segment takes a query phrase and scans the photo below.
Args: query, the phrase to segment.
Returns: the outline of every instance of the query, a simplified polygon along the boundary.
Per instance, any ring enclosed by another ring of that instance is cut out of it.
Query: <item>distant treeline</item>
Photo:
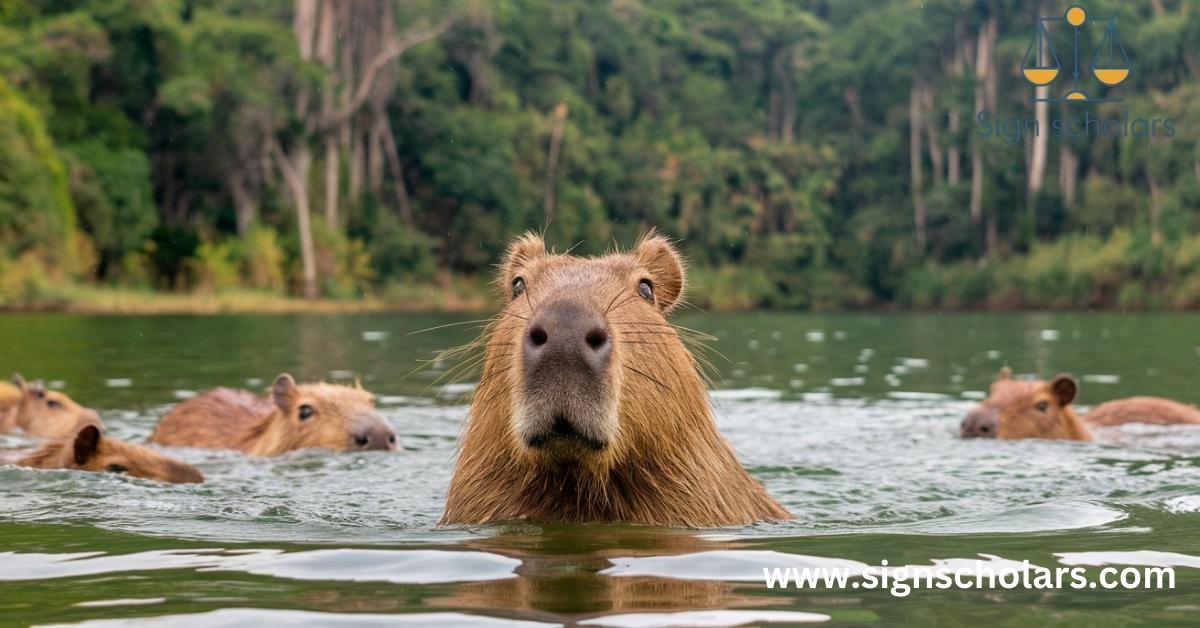
[[[1062,15],[1065,3],[967,0],[360,0],[0,0],[0,305],[44,304],[70,298],[69,285],[181,291],[251,290],[307,296],[400,298],[414,285],[435,286],[486,275],[510,236],[533,227],[562,249],[596,253],[654,226],[678,239],[692,262],[693,302],[712,307],[844,308],[895,304],[928,307],[1200,307],[1200,140],[1200,8],[1188,0],[1088,1],[1089,16],[1115,16],[1130,74],[1118,87],[1104,88],[1088,73],[1106,30],[1083,28],[1080,83],[1090,96],[1119,96],[1124,102],[1032,105],[1030,96],[1065,95],[1072,80],[1070,39],[1062,32],[1047,32],[1061,65],[1057,82],[1035,91],[1020,70],[1035,34],[1038,16]],[[1008,143],[1005,128],[981,134],[976,115],[982,111],[1052,129],[1051,120],[1080,117],[1172,120],[1172,136],[1024,135]]]

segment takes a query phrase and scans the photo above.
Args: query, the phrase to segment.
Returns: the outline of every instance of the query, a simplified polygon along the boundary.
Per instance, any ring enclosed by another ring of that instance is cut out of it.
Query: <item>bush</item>
[[[286,255],[279,241],[278,233],[272,229],[260,225],[252,227],[241,241],[241,266],[246,287],[277,293],[283,292],[286,287],[285,265]]]

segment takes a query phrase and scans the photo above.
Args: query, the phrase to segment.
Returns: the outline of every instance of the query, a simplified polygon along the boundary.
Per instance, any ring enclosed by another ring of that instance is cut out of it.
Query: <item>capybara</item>
[[[72,436],[54,439],[31,453],[14,461],[15,465],[44,469],[75,469],[96,472],[118,473],[140,478],[173,483],[200,483],[204,481],[203,475],[195,467],[157,452],[147,447],[103,436],[99,426],[89,424],[82,427]]]
[[[483,372],[475,390],[442,518],[444,524],[470,524],[526,518],[571,522],[600,521],[702,527],[741,524],[792,517],[740,465],[731,447],[717,431],[696,361],[665,316],[681,302],[685,280],[681,258],[665,238],[649,233],[632,251],[590,258],[548,253],[540,236],[529,233],[511,243],[498,274],[504,308],[480,339],[485,352]]]
[[[325,383],[297,384],[290,374],[280,374],[265,398],[243,390],[220,388],[207,391],[178,405],[164,416],[150,437],[150,442],[165,445],[239,450],[249,455],[272,456],[303,448],[323,448],[335,450],[393,450],[396,446],[397,436],[391,425],[375,410],[373,396],[359,385],[352,387]]]
[[[31,436],[46,438],[58,438],[73,434],[84,425],[103,426],[95,410],[81,406],[64,393],[46,389],[41,381],[29,383],[20,374],[13,374],[11,387],[5,387],[0,393],[0,433],[11,433],[19,430]]]
[[[1152,397],[1135,397],[1103,403],[1079,417],[1070,405],[1077,395],[1079,386],[1074,377],[1068,374],[1060,374],[1052,381],[1012,379],[1010,368],[1004,367],[991,385],[988,397],[969,412],[962,422],[960,432],[962,436],[1009,439],[1030,438],[1091,440],[1089,427],[1119,425],[1128,423],[1173,424],[1200,424],[1200,410],[1168,399]]]

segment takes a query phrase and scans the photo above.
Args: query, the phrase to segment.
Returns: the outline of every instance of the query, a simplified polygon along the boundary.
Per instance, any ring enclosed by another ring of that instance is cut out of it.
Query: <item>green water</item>
[[[1001,366],[1045,376],[1068,370],[1081,378],[1081,405],[1134,394],[1162,395],[1200,404],[1200,317],[1188,315],[688,315],[677,322],[718,337],[711,343],[717,420],[747,466],[797,517],[793,522],[700,532],[627,526],[522,524],[450,529],[436,527],[470,380],[447,387],[435,381],[450,364],[420,365],[436,351],[471,339],[471,326],[408,333],[468,317],[373,315],[349,316],[107,317],[12,315],[0,317],[0,370],[46,380],[99,410],[113,435],[143,440],[166,407],[216,384],[260,388],[282,370],[303,379],[364,380],[402,437],[403,452],[328,455],[309,451],[261,461],[226,452],[176,450],[172,453],[200,467],[209,481],[201,486],[166,486],[110,475],[0,467],[0,625],[149,620],[180,625],[662,625],[668,619],[694,623],[703,617],[675,612],[741,611],[720,620],[815,619],[834,625],[1117,625],[1186,622],[1200,614],[1200,429],[1133,426],[1106,432],[1094,443],[959,441],[958,421]],[[772,589],[758,578],[762,567],[854,561],[868,565],[929,565],[936,561],[973,561],[982,554],[1046,567],[1085,564],[1177,566],[1174,590],[917,590],[902,598],[881,590]],[[29,444],[18,437],[0,437],[3,447]],[[764,610],[814,615],[755,615]]]

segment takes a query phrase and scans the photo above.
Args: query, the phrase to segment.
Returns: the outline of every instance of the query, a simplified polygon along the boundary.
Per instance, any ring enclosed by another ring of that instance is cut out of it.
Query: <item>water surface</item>
[[[0,369],[44,379],[99,410],[114,436],[143,440],[169,405],[216,384],[262,389],[282,370],[304,379],[363,380],[401,435],[404,450],[396,454],[299,452],[266,461],[228,452],[173,450],[202,469],[209,481],[200,486],[167,486],[115,476],[0,467],[0,623],[67,624],[100,620],[164,620],[185,625],[430,625],[529,626],[570,624],[624,626],[830,623],[834,624],[1049,623],[1092,625],[1184,621],[1199,612],[1200,433],[1198,429],[1133,426],[1105,433],[1094,443],[961,441],[955,437],[959,419],[1001,366],[1046,377],[1065,370],[1080,376],[1082,405],[1134,394],[1155,394],[1200,403],[1194,375],[1200,370],[1200,318],[1189,315],[692,315],[678,322],[718,338],[710,343],[717,421],[749,470],[797,516],[794,522],[702,531],[607,525],[562,526],[533,523],[446,529],[436,527],[471,381],[437,381],[452,364],[422,362],[473,337],[473,324],[409,333],[467,317],[378,315],[317,316],[130,317],[13,315],[0,317]],[[760,580],[762,567],[789,565],[923,565],[980,557],[1048,566],[1174,564],[1178,581],[1174,591],[918,591],[899,599],[884,591],[768,590]],[[6,436],[0,446],[28,444]]]

